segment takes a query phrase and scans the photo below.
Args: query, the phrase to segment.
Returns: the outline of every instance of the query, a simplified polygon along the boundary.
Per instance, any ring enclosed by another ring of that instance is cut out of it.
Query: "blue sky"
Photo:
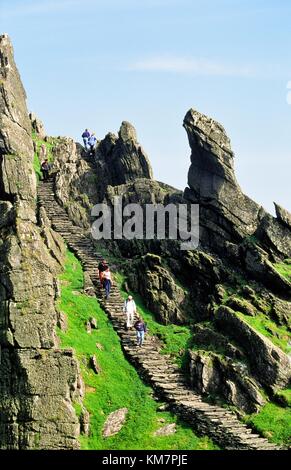
[[[291,98],[287,100],[288,82],[291,90],[291,0],[28,0],[0,0],[1,32],[7,32],[13,41],[17,63],[27,92],[29,108],[40,116],[50,135],[69,135],[78,140],[84,127],[89,127],[101,139],[109,131],[117,132],[122,120],[129,120],[136,127],[140,142],[148,154],[153,166],[155,178],[183,190],[186,185],[190,153],[186,134],[182,126],[183,118],[189,108],[193,107],[222,123],[231,139],[235,155],[235,167],[238,180],[245,193],[273,212],[272,200],[291,210]]]

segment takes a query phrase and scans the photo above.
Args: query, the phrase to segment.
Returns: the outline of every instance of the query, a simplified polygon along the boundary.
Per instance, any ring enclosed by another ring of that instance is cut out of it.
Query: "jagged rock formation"
[[[191,164],[188,176],[189,187],[185,191],[185,198],[194,203],[200,204],[200,217],[201,229],[200,240],[203,245],[214,249],[230,251],[229,243],[238,244],[245,238],[249,236],[257,237],[269,255],[290,257],[291,251],[290,228],[288,229],[280,216],[276,219],[266,213],[264,209],[249,198],[243,194],[235,178],[233,166],[233,154],[227,134],[221,124],[192,109],[185,115],[184,126],[187,132],[190,146],[192,151],[191,158]],[[246,246],[245,254],[242,249],[240,254],[245,260],[249,252]]]
[[[60,271],[64,256],[64,245],[59,236],[52,231],[44,210],[38,213],[36,205],[36,180],[33,168],[33,145],[31,137],[31,125],[26,107],[25,94],[13,57],[13,48],[7,35],[1,35],[0,40],[0,209],[0,346],[1,355],[0,364],[0,449],[55,449],[78,448],[79,424],[72,405],[72,400],[78,397],[79,372],[72,351],[59,351],[55,332],[56,318],[55,303],[57,292],[56,276]]]
[[[32,129],[36,134],[39,139],[44,140],[46,137],[46,133],[43,122],[37,117],[35,113],[30,113],[29,116],[31,123]]]
[[[228,403],[247,413],[252,413],[258,411],[265,401],[260,392],[257,383],[248,375],[246,366],[238,362],[235,362],[228,357],[224,357],[220,354],[209,351],[198,350],[200,351],[190,351],[190,376],[192,385],[195,390],[202,394],[223,398]]]
[[[110,133],[100,142],[97,148],[96,155],[97,174],[99,181],[99,196],[102,198],[108,186],[118,186],[140,178],[152,179],[153,175],[151,166],[147,156],[137,140],[136,129],[128,122],[122,122],[117,138],[114,134]]]
[[[53,155],[54,159],[53,170],[56,175],[55,184],[55,188],[58,199],[66,209],[71,218],[78,225],[87,229],[90,229],[90,209],[98,200],[98,187],[99,181],[98,177],[94,172],[90,163],[85,157],[83,148],[78,144],[69,138],[59,138],[53,148]]]
[[[267,338],[255,330],[242,319],[237,316],[235,311],[225,306],[220,306],[216,313],[216,321],[220,330],[226,333],[237,341],[240,346],[247,351],[252,373],[258,379],[260,383],[270,387],[278,388],[287,386],[290,380],[290,361],[285,353],[281,349],[277,347]]]
[[[166,324],[173,323],[185,323],[187,316],[187,307],[186,296],[184,290],[176,284],[169,270],[163,267],[161,257],[151,254],[149,254],[142,257],[137,264],[137,269],[133,264],[128,276],[129,285],[132,290],[136,292],[140,292],[145,301],[146,306],[155,313],[159,321]]]

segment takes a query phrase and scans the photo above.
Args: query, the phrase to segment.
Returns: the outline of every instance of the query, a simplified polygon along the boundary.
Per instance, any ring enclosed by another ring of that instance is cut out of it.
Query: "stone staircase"
[[[142,348],[136,347],[136,337],[134,331],[126,331],[125,326],[125,319],[122,309],[124,301],[115,284],[112,289],[110,297],[107,302],[104,298],[104,293],[99,283],[97,268],[98,263],[103,255],[97,253],[90,238],[84,235],[81,228],[74,225],[63,208],[56,201],[54,191],[54,182],[52,179],[45,183],[40,183],[38,189],[39,202],[45,209],[55,231],[61,235],[69,247],[75,254],[82,264],[84,271],[88,273],[95,287],[96,296],[100,304],[110,319],[121,340],[121,345],[126,356],[137,369],[144,380],[152,386],[158,396],[170,405],[171,410],[188,422],[195,431],[202,435],[206,435],[224,449],[251,450],[278,450],[283,449],[256,434],[247,426],[240,422],[232,412],[221,407],[203,402],[201,397],[190,389],[182,372],[172,362],[169,355],[161,354],[159,343],[155,337],[148,335]]]

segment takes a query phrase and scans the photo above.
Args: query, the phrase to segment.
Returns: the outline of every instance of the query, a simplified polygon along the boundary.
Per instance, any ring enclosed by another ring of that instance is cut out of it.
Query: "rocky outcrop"
[[[175,323],[185,323],[187,316],[186,312],[189,305],[187,299],[186,292],[176,283],[168,270],[163,265],[161,258],[152,254],[148,254],[141,258],[137,266],[131,266],[128,271],[128,276],[129,286],[135,291],[140,293],[145,300],[146,305],[152,312],[156,314],[158,321],[164,324]]]
[[[272,256],[291,257],[291,231],[288,222],[288,212],[277,206],[277,219],[266,213],[262,207],[243,194],[236,180],[234,172],[234,157],[229,140],[224,129],[219,123],[195,110],[191,109],[186,115],[184,121],[184,126],[187,132],[190,146],[192,151],[191,156],[191,165],[189,170],[188,179],[189,188],[184,191],[185,198],[194,203],[200,203],[201,244],[212,248],[221,253],[225,250],[226,244],[230,242],[236,244],[240,243],[245,237],[255,236],[259,244]]]
[[[98,178],[93,169],[92,164],[88,160],[81,145],[77,144],[70,138],[59,138],[56,142],[53,149],[53,156],[54,160],[53,169],[55,173],[55,189],[58,199],[67,212],[70,217],[75,224],[80,226],[89,230],[90,226],[90,213],[91,209],[98,201],[98,187],[99,183]]]
[[[30,113],[29,116],[31,123],[32,129],[35,133],[38,138],[42,140],[44,140],[46,137],[46,133],[43,122],[37,117],[35,113]]]
[[[285,209],[276,203],[274,203],[277,219],[284,225],[286,225],[290,230],[291,226],[291,214]]]
[[[234,172],[234,155],[231,149],[230,141],[223,127],[216,121],[192,109],[186,115],[184,121],[184,127],[188,135],[189,143],[192,151],[191,158],[191,164],[188,176],[189,190],[184,191],[186,197],[202,205],[202,209],[209,210],[214,212],[212,219],[224,233],[226,240],[230,237],[236,238],[251,234],[256,230],[258,222],[264,214],[263,209],[253,201],[243,194],[236,180]],[[220,221],[219,217],[225,219]]]
[[[36,180],[33,168],[33,145],[31,137],[31,125],[26,106],[25,93],[13,57],[13,50],[8,35],[2,35],[0,39],[0,206],[0,343],[1,351],[0,374],[0,449],[67,449],[78,448],[79,424],[71,402],[79,396],[78,382],[80,383],[78,366],[71,352],[58,350],[55,329],[57,318],[54,304],[58,294],[56,275],[60,272],[65,248],[59,237],[54,234],[49,225],[44,210],[37,214],[36,199]]]
[[[123,121],[119,131],[118,138],[110,132],[99,144],[96,153],[96,159],[97,173],[99,181],[100,198],[102,199],[108,186],[115,186],[122,185],[140,178],[145,178],[149,180],[153,179],[153,174],[151,166],[147,156],[137,140],[136,132],[133,126],[129,122]]]
[[[244,364],[236,362],[229,358],[209,351],[197,350],[199,351],[189,351],[190,357],[190,377],[193,388],[201,394],[205,394],[222,399],[231,405],[246,413],[250,413],[257,412],[265,402],[259,390],[258,384],[250,377]]]
[[[290,382],[291,374],[291,365],[288,357],[281,349],[276,346],[267,338],[254,329],[241,318],[229,307],[225,306],[220,306],[216,313],[216,323],[221,331],[227,334],[231,338],[235,339],[240,346],[247,354],[251,369],[251,371],[261,384],[273,389],[280,388],[284,388]]]
[[[105,422],[102,435],[103,435],[103,437],[107,438],[116,434],[121,430],[125,423],[128,412],[128,408],[122,408],[120,409],[115,411],[111,413],[110,414]]]

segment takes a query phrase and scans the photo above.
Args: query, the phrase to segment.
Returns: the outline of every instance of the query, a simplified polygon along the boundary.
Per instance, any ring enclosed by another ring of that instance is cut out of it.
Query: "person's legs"
[[[141,335],[140,337],[141,332],[139,331],[137,331],[137,346],[140,346],[141,340]]]
[[[127,318],[127,328],[130,328],[131,324],[130,326],[130,314],[127,310],[126,314]]]
[[[87,151],[88,149],[88,139],[86,136],[84,139],[83,137],[84,146]]]
[[[110,292],[110,280],[106,279],[104,280],[104,284],[106,299],[108,299]]]
[[[139,333],[139,344],[137,344],[141,347],[143,343],[144,339],[144,331],[137,332]]]
[[[133,326],[134,322],[134,314],[132,311],[130,314],[130,318],[131,328]]]
[[[106,296],[107,300],[110,294],[111,286],[111,281],[109,280],[107,280],[106,287]]]

